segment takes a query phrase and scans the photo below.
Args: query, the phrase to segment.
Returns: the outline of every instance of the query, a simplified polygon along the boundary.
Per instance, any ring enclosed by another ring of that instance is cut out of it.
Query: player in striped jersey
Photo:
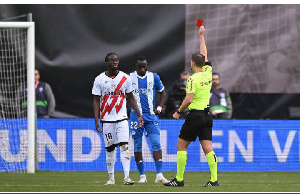
[[[137,183],[146,183],[147,181],[144,169],[143,157],[142,152],[142,137],[144,133],[149,139],[152,145],[153,157],[155,161],[156,171],[157,173],[155,181],[157,183],[164,183],[169,182],[164,177],[162,173],[162,153],[160,141],[160,130],[158,126],[159,115],[166,97],[164,86],[161,81],[158,75],[147,70],[148,63],[146,57],[142,56],[137,58],[136,67],[136,71],[129,74],[132,79],[133,91],[139,109],[142,115],[144,122],[144,127],[138,127],[138,118],[136,113],[132,109],[130,116],[130,127],[132,132],[132,136],[134,140],[134,152],[137,168],[140,174],[140,179]],[[155,109],[155,99],[156,91],[160,94],[159,104]]]
[[[132,85],[131,78],[123,72],[118,70],[119,64],[119,59],[115,53],[108,53],[104,60],[107,67],[107,71],[102,73],[95,78],[92,93],[94,96],[94,105],[95,125],[98,132],[103,133],[106,151],[106,160],[109,178],[105,185],[115,185],[114,171],[114,167],[116,159],[116,153],[115,148],[119,146],[120,148],[120,157],[124,171],[124,185],[132,185],[134,183],[129,176],[130,166],[130,155],[128,147],[129,137],[129,130],[126,106],[126,97],[138,116],[138,124],[139,128],[143,125],[143,121],[141,113],[138,108],[134,97],[132,93]],[[99,117],[102,124],[102,131],[100,128]]]

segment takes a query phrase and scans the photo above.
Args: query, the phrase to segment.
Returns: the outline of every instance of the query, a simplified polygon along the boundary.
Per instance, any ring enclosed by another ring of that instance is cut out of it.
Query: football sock
[[[157,174],[162,173],[162,160],[160,159],[161,160],[155,161],[156,170]]]
[[[215,151],[212,151],[207,154],[206,155],[207,160],[210,170],[211,174],[211,178],[210,181],[213,182],[217,181],[217,158],[214,152]]]
[[[179,181],[183,181],[183,177],[185,169],[185,168],[187,161],[187,151],[177,151],[177,172],[176,179]]]
[[[114,173],[108,173],[109,175],[109,179],[111,180],[115,180],[114,175]]]
[[[123,167],[124,173],[125,178],[129,176],[130,164],[130,155],[128,147],[128,144],[125,144],[121,146],[120,149],[120,156]]]
[[[144,164],[142,160],[138,162],[136,162],[137,168],[140,174],[141,175],[145,175],[144,168]]]
[[[111,180],[114,180],[114,174],[115,158],[115,150],[114,150],[110,152],[106,152],[106,162],[108,171],[109,177]]]

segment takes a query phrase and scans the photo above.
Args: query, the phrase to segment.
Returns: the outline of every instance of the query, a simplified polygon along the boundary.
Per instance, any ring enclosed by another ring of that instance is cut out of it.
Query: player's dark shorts
[[[212,140],[212,130],[213,122],[212,117],[209,111],[210,110],[190,110],[186,117],[186,119],[180,131],[179,138],[188,141],[195,141],[198,137],[200,141],[201,140]]]

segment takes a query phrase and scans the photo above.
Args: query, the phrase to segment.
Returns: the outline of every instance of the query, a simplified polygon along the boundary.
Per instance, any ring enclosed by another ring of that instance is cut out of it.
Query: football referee
[[[184,185],[183,177],[187,160],[187,149],[190,143],[198,138],[200,142],[207,159],[211,174],[211,178],[204,186],[206,187],[219,186],[217,179],[217,158],[212,148],[212,131],[213,121],[208,106],[210,98],[210,92],[212,84],[212,68],[210,63],[207,58],[207,51],[204,36],[205,29],[202,25],[199,30],[200,42],[200,53],[192,53],[191,68],[194,74],[188,78],[186,88],[186,97],[177,111],[173,115],[174,119],[178,119],[181,113],[188,107],[189,111],[187,115],[184,123],[181,128],[177,144],[177,174],[175,178],[168,183],[163,184],[166,186],[179,187],[185,186]]]

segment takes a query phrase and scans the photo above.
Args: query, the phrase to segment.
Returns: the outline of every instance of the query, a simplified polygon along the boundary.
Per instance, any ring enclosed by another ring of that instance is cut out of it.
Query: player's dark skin
[[[117,56],[113,54],[114,55],[110,55],[108,58],[108,61],[106,63],[107,68],[106,75],[108,75],[110,77],[114,77],[118,75],[119,71],[119,60]]]
[[[107,67],[106,75],[110,77],[115,77],[118,75],[119,71],[119,60],[117,56],[118,55],[113,54],[109,56],[107,62],[105,62],[105,63]],[[134,97],[132,93],[133,92],[129,93],[126,93],[126,97],[128,101],[138,116],[139,126],[141,128],[144,123],[144,122],[138,108]],[[94,95],[94,108],[95,122],[96,130],[101,133],[103,132],[100,128],[100,124],[98,120],[99,119],[100,105],[100,96],[98,96]]]
[[[136,70],[138,75],[141,76],[145,76],[146,72],[147,72],[147,68],[148,64],[146,60],[142,60],[144,61],[137,61],[136,64]],[[161,150],[159,151],[154,151],[153,154],[154,160],[157,161],[162,159],[162,152]],[[159,103],[161,107],[162,107],[165,100],[166,96],[165,90],[164,89],[161,93],[160,91],[160,101]],[[137,162],[141,161],[142,159],[142,152],[134,152],[135,160]],[[155,107],[154,111],[157,116],[159,113]]]

